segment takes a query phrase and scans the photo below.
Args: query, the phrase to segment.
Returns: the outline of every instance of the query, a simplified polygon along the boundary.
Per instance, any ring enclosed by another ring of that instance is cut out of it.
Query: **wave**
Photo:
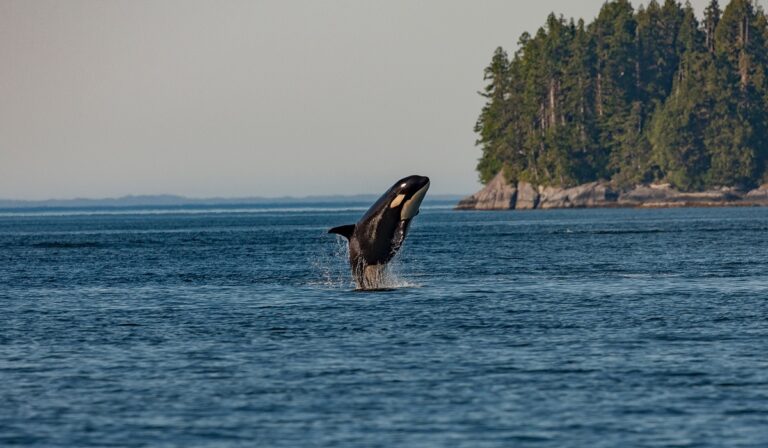
[[[39,243],[35,243],[30,245],[35,248],[54,249],[82,248],[92,248],[101,247],[102,244],[95,242],[43,242]]]

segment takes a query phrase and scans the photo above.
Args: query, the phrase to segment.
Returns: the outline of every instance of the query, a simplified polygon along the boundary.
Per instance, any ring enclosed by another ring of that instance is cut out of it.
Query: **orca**
[[[381,289],[385,267],[402,246],[412,220],[419,212],[419,208],[430,186],[429,177],[413,175],[399,180],[374,203],[357,223],[331,228],[328,233],[341,235],[349,240],[349,262],[357,288],[362,290]]]

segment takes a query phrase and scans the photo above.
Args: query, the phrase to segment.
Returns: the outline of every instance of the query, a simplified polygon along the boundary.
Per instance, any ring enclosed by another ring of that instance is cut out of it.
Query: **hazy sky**
[[[549,11],[592,20],[604,0],[472,1],[355,0],[341,1],[274,1],[0,0],[0,198],[32,199],[112,196],[167,193],[201,197],[379,193],[403,175],[422,174],[432,177],[432,193],[470,193],[479,187],[474,167],[480,152],[474,145],[473,125],[483,103],[476,92],[483,87],[482,72],[499,44],[512,53],[520,33],[541,27]],[[692,1],[699,16],[707,0]]]

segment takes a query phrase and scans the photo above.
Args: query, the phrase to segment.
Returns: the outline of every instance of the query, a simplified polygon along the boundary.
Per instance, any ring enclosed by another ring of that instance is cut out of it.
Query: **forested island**
[[[654,0],[636,10],[628,0],[606,1],[595,20],[588,24],[552,14],[535,34],[523,33],[513,56],[498,47],[484,73],[487,85],[481,93],[487,99],[475,126],[482,155],[476,168],[487,189],[461,202],[460,208],[536,208],[550,198],[550,207],[567,206],[645,205],[647,195],[663,206],[667,197],[677,204],[702,203],[707,205],[746,200],[751,204],[768,197],[768,188],[758,188],[768,181],[768,18],[763,10],[751,0],[731,0],[723,10],[716,0],[709,2],[700,21],[690,4],[667,0],[662,4]],[[588,201],[569,198],[567,191],[573,189],[569,196],[587,195]],[[495,205],[482,205],[484,193]]]

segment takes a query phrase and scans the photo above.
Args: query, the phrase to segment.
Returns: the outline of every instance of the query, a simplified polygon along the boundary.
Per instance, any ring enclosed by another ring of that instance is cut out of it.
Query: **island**
[[[536,34],[523,33],[511,59],[503,48],[497,48],[483,74],[487,84],[481,94],[486,100],[474,128],[482,154],[476,167],[485,188],[460,202],[457,209],[518,209],[590,207],[661,207],[684,206],[768,205],[768,18],[763,10],[751,0],[731,0],[723,10],[717,0],[711,0],[699,20],[690,4],[667,0],[661,4],[654,0],[636,10],[628,0],[606,1],[591,24],[551,14]]]

